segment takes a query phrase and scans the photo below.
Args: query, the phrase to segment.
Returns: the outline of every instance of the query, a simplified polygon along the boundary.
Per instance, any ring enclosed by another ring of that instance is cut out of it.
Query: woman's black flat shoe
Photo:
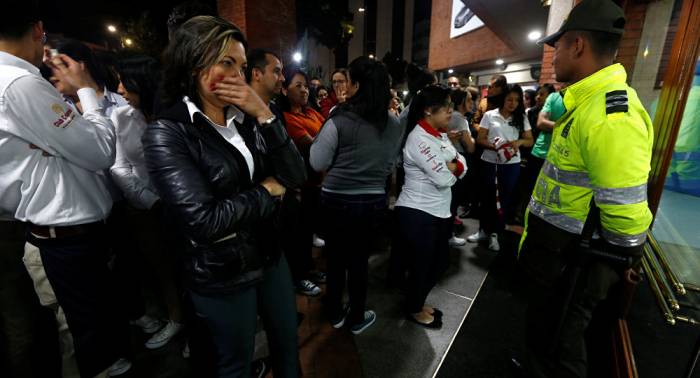
[[[428,323],[424,323],[417,320],[412,316],[411,315],[407,315],[407,319],[417,324],[426,328],[433,329],[440,329],[442,326],[442,321],[438,316],[434,316],[434,318],[432,322]]]
[[[443,315],[443,312],[436,308],[433,308],[433,312],[432,314],[435,318],[439,318],[442,319]]]

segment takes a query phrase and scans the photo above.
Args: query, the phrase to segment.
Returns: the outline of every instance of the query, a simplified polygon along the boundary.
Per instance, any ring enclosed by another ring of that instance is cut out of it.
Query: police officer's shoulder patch
[[[617,90],[606,93],[606,114],[610,114],[624,112],[628,112],[628,98],[626,90]]]
[[[570,129],[574,120],[575,119],[571,118],[562,130],[561,135],[561,137],[566,138],[568,137]]]

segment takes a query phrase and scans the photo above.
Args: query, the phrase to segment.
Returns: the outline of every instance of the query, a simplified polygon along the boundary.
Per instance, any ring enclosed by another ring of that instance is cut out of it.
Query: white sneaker
[[[500,250],[500,246],[498,240],[498,236],[496,233],[492,233],[489,238],[489,248],[490,250],[498,252]]]
[[[107,373],[109,377],[113,377],[121,375],[125,373],[130,369],[132,365],[130,361],[121,357],[120,359],[110,366]]]
[[[466,240],[462,238],[460,238],[456,236],[452,236],[449,240],[449,245],[452,247],[456,247],[463,246],[466,244]]]
[[[487,238],[487,236],[483,230],[479,230],[479,231],[469,236],[465,239],[469,242],[474,243],[488,239]]]
[[[143,332],[148,334],[152,334],[158,331],[162,327],[162,323],[160,320],[153,318],[146,314],[140,318],[136,320],[130,322],[131,325],[137,326],[141,328]]]
[[[377,316],[375,312],[371,310],[366,310],[364,313],[364,319],[361,323],[351,326],[351,332],[356,335],[361,333],[372,325],[373,325],[376,320]]]
[[[144,344],[147,349],[156,349],[161,347],[167,344],[182,328],[182,324],[173,321],[169,321],[165,327],[164,327],[154,335]]]
[[[313,237],[313,246],[319,248],[321,248],[325,246],[325,241],[322,239],[317,236],[319,235],[314,234]]]
[[[319,295],[322,291],[320,287],[319,287],[311,281],[309,280],[302,280],[298,282],[297,287],[298,292],[305,295],[310,296],[315,296]]]

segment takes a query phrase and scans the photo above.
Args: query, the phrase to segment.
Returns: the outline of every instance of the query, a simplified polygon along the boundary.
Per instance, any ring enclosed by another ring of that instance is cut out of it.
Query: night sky
[[[106,38],[114,38],[106,29],[106,24],[114,24],[120,31],[124,32],[126,20],[139,18],[144,12],[148,12],[153,21],[152,26],[159,35],[167,35],[166,21],[174,6],[183,2],[183,0],[124,0],[120,1],[108,0],[94,0],[90,1],[82,0],[59,0],[49,1],[43,0],[43,19],[47,32],[61,34],[73,38],[102,45]],[[216,0],[200,0],[197,2],[206,3],[216,10]]]

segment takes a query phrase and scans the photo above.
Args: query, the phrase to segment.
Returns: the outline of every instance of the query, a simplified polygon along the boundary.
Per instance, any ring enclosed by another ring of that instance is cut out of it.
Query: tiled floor
[[[428,298],[428,303],[440,308],[445,314],[443,328],[439,330],[428,330],[405,320],[401,309],[403,296],[399,290],[387,288],[385,280],[389,253],[386,249],[370,256],[370,276],[367,308],[374,310],[378,316],[376,323],[359,336],[352,335],[347,329],[335,330],[329,324],[323,312],[320,298],[297,297],[298,310],[306,314],[300,329],[300,353],[305,377],[432,377],[440,363],[466,315],[483,281],[494,254],[482,247],[470,244],[466,246],[452,249],[450,269]],[[476,229],[476,222],[468,220],[462,236]]]
[[[465,247],[452,248],[450,257],[451,263],[449,270],[429,295],[427,303],[441,309],[444,313],[442,330],[430,330],[416,325],[404,319],[402,308],[402,295],[398,291],[386,289],[384,282],[388,253],[373,256],[370,261],[370,290],[367,305],[378,313],[377,324],[362,334],[355,337],[364,373],[368,377],[432,377],[437,370],[452,341],[472,304],[485,277],[490,263],[495,255],[484,248],[468,243]],[[476,230],[477,222],[469,219],[461,236],[465,237]]]
[[[428,298],[428,304],[438,307],[445,313],[441,330],[429,330],[407,321],[404,317],[402,307],[403,296],[401,292],[387,287],[385,280],[389,254],[388,248],[382,248],[370,257],[370,270],[368,300],[368,308],[374,310],[378,316],[376,323],[360,335],[352,335],[347,328],[337,330],[331,327],[323,311],[321,296],[313,298],[297,295],[297,310],[305,315],[299,327],[299,339],[300,355],[304,376],[313,378],[360,377],[433,377],[466,315],[484,279],[494,254],[481,246],[469,245],[451,250],[451,265],[447,273]],[[183,335],[179,335],[165,347],[157,350],[147,350],[142,346],[147,337],[134,328],[132,332],[133,368],[122,378],[170,378],[201,377],[181,355],[185,340]],[[257,335],[256,357],[265,356],[266,352],[264,330]],[[475,231],[477,223],[473,220],[467,220],[462,236]],[[320,267],[324,263],[319,250],[314,253]]]

